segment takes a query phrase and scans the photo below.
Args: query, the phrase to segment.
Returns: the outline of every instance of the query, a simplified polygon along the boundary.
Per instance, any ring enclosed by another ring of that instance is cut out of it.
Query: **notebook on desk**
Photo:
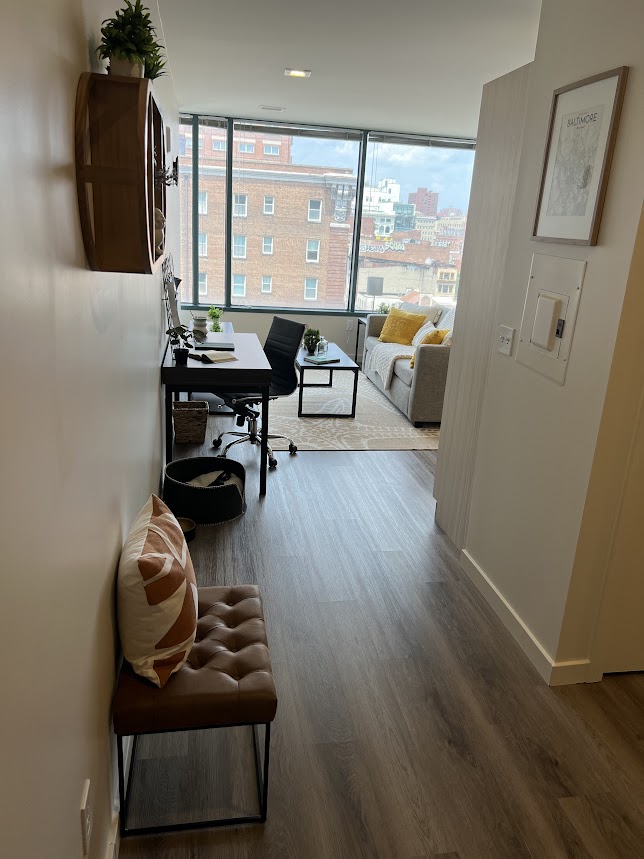
[[[229,352],[215,351],[209,352],[190,352],[189,357],[202,363],[207,364],[211,364],[220,363],[237,360],[236,356]]]
[[[196,350],[211,351],[234,351],[235,347],[233,342],[204,342],[202,343],[196,343],[194,347]]]

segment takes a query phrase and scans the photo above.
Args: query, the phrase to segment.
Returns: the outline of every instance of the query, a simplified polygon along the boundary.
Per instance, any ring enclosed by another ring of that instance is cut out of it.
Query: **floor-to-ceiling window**
[[[369,310],[406,301],[423,304],[432,298],[443,303],[453,302],[457,294],[473,159],[474,142],[270,123],[258,123],[193,116],[183,118],[180,130],[181,245],[182,297],[185,304],[215,304],[236,307],[338,312]]]

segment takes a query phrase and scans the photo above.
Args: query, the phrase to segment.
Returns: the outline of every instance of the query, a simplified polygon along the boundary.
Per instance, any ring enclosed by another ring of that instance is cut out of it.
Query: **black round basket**
[[[246,511],[245,494],[245,468],[238,462],[224,457],[192,457],[173,461],[166,466],[163,490],[163,500],[177,517],[187,517],[202,525],[217,524],[237,518]],[[205,486],[192,486],[189,481],[206,474],[222,470],[232,478],[219,485]]]

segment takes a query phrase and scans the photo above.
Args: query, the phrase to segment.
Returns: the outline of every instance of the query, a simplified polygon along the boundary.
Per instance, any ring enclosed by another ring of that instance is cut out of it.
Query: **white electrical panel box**
[[[516,360],[562,385],[564,384],[579,300],[587,262],[541,254],[533,254],[532,262],[517,351]]]

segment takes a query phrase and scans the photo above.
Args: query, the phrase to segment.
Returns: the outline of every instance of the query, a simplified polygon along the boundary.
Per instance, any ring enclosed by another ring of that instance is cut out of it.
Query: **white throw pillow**
[[[132,525],[121,554],[117,584],[118,623],[123,654],[136,673],[162,688],[173,673],[179,670],[185,662],[194,642],[197,622],[197,588],[193,566],[182,529],[169,508],[156,495],[151,495]]]
[[[451,346],[452,344],[452,333],[450,330],[450,332],[444,339],[441,344],[441,345],[446,346]]]
[[[411,345],[416,346],[420,344],[425,335],[436,329],[435,328],[434,322],[426,321],[413,338],[411,344]]]
[[[446,329],[451,331],[453,329],[455,314],[455,308],[450,308],[445,310],[444,314],[440,317],[440,329]]]
[[[420,314],[424,315],[426,317],[427,321],[435,323],[442,313],[442,307],[433,305],[422,306],[407,302],[402,302],[398,309],[404,312]]]

